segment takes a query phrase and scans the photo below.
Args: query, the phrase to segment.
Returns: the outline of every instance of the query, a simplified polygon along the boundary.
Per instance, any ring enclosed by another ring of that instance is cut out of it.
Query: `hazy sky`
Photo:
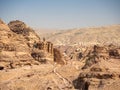
[[[99,26],[115,24],[120,24],[120,0],[0,0],[0,18],[1,18],[7,23],[12,20],[21,20],[25,22],[27,24],[32,27],[41,28],[55,28],[62,29],[73,28],[84,27],[95,26]]]

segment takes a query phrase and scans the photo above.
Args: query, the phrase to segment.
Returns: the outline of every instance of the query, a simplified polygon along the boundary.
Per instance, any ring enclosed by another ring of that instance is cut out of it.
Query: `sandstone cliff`
[[[13,33],[13,30],[15,30],[14,28],[18,27],[19,27],[18,30],[19,33],[22,27],[16,25],[20,25],[18,24],[14,25],[13,28],[11,26],[13,25],[11,23],[9,23],[10,26],[8,27],[1,19],[0,24],[0,65],[6,68],[11,68],[19,66],[32,62],[33,59],[30,52],[31,52],[29,46],[29,40],[27,40],[25,36],[20,33],[19,35],[14,31]],[[33,36],[39,40],[39,38],[35,35],[37,34],[33,33],[29,30],[26,32],[34,34]],[[29,35],[27,37],[28,39],[32,39],[28,37],[30,37],[30,35]],[[25,27],[25,24],[24,25]]]
[[[39,64],[39,62],[43,62],[45,63],[47,61],[54,62],[54,61],[58,62],[61,60],[54,60],[54,58],[59,59],[59,55],[61,54],[56,54],[53,50],[54,47],[52,43],[45,40],[45,38],[44,37],[43,42],[40,38],[35,32],[32,28],[28,27],[24,22],[18,20],[14,21],[12,21],[6,25],[1,19],[0,21],[0,63],[1,61],[0,66],[7,68],[12,68],[24,66],[24,65]]]
[[[81,65],[81,71],[77,79],[73,81],[73,83],[76,89],[89,90],[94,90],[98,89],[103,90],[113,90],[113,88],[109,88],[109,86],[114,87],[111,85],[115,85],[113,83],[119,84],[120,79],[119,75],[120,77],[120,64],[118,64],[120,61],[120,52],[119,54],[120,48],[117,46],[112,45],[106,46],[101,46],[95,45],[89,50],[88,51],[86,55],[82,57],[81,62],[85,63]],[[116,89],[118,90],[118,87],[120,86],[116,86]]]

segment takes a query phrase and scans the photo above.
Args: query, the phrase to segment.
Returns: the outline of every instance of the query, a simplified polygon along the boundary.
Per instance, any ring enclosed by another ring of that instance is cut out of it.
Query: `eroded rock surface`
[[[23,22],[18,20],[14,21],[11,21],[7,26],[1,19],[0,21],[0,90],[77,90],[119,90],[120,86],[120,47],[117,45],[109,44],[111,45],[96,45],[86,46],[80,45],[64,45],[54,46],[52,42],[50,42],[46,41],[44,37],[42,41],[35,32]],[[58,63],[60,64],[55,64]]]
[[[120,61],[119,57],[120,55],[119,51],[120,51],[119,47],[117,46],[101,46],[95,45],[88,53],[86,57],[85,57],[83,61],[85,62],[82,68],[80,69],[82,69],[77,79],[74,80],[73,83],[76,89],[89,90],[98,90],[98,89],[102,90],[106,90],[106,89],[108,90],[107,88],[110,88],[108,89],[110,90],[114,90],[115,89],[111,88],[108,87],[114,85],[113,83],[119,84],[120,79],[119,74],[120,76],[120,64],[118,64]],[[111,55],[111,50],[115,51]],[[120,86],[116,86],[117,88],[117,90],[119,90],[119,88]]]
[[[34,30],[29,27],[23,22],[18,20],[14,21],[11,21],[7,26],[1,19],[0,22],[0,66],[7,68],[13,68],[20,67],[24,65],[40,64],[39,63],[39,61],[50,60],[53,62],[54,60],[53,55],[53,44],[50,42],[45,41],[41,41],[39,37],[34,31]]]

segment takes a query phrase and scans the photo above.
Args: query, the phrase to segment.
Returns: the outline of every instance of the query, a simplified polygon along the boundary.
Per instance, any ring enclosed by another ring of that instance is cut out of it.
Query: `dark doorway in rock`
[[[3,70],[5,68],[2,66],[0,66],[0,70]]]
[[[89,82],[85,82],[84,86],[83,86],[82,90],[88,90],[89,88]]]

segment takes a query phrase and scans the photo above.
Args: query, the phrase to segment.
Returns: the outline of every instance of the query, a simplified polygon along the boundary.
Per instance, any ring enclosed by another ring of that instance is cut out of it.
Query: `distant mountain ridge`
[[[79,45],[77,44],[83,45],[87,45],[102,44],[119,44],[120,42],[120,24],[116,25],[106,26],[98,27],[82,28],[78,29],[64,30],[55,31],[51,33],[48,33],[41,35],[42,36],[40,37],[45,36],[48,41],[52,41],[54,44],[59,45]]]

